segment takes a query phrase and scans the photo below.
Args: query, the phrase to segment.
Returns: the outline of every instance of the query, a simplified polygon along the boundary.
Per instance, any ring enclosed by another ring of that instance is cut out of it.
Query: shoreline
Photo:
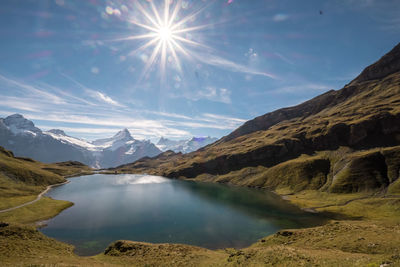
[[[294,253],[315,263],[326,265],[330,259],[337,257],[337,253],[341,253],[343,257],[348,256],[357,257],[361,249],[367,256],[364,263],[383,263],[391,254],[380,252],[380,247],[392,232],[399,230],[393,223],[388,225],[388,220],[377,221],[366,216],[357,220],[339,219],[328,220],[323,225],[304,228],[295,228],[281,229],[277,233],[262,237],[250,245],[239,249],[227,248],[213,250],[202,247],[176,243],[146,243],[137,241],[117,240],[110,243],[102,253],[86,256],[81,256],[77,254],[69,243],[61,241],[54,241],[61,246],[70,247],[68,254],[63,255],[65,261],[77,266],[109,264],[135,265],[138,261],[151,262],[150,258],[143,256],[140,251],[145,250],[155,255],[163,254],[153,262],[159,264],[159,260],[174,263],[181,256],[171,253],[177,248],[185,251],[183,255],[198,255],[199,251],[210,257],[208,263],[222,263],[226,265],[232,260],[238,260],[244,263],[255,263],[259,264],[267,258],[273,260],[277,257],[270,253],[270,249],[278,250],[286,256],[293,256]],[[279,194],[275,191],[265,190],[276,195],[301,209],[301,205],[290,200],[291,195]],[[338,264],[347,263],[354,266],[355,261],[349,260],[342,261],[334,259]],[[43,195],[52,188],[70,182],[66,182],[49,186],[41,195]],[[383,237],[376,239],[376,227],[380,227]],[[348,238],[356,240],[354,247],[348,248]],[[393,241],[386,248],[391,252],[397,243]],[[52,255],[50,249],[46,247],[42,255]],[[344,206],[359,199],[355,199],[347,203],[340,202],[338,206]],[[328,243],[321,243],[320,236],[325,236]],[[232,184],[225,185],[236,187],[253,188]],[[162,253],[167,249],[172,249],[167,255]],[[54,252],[57,261],[60,255]],[[27,263],[33,263],[32,258],[27,260]],[[214,183],[216,182],[194,181],[204,183]],[[35,230],[42,226],[35,224]],[[36,221],[45,223],[46,219]],[[292,261],[290,266],[296,266]],[[305,243],[314,245],[308,245],[304,248]],[[358,229],[357,234],[352,231]],[[202,260],[198,262],[205,264]],[[310,242],[310,237],[314,243]],[[247,259],[242,259],[245,255]]]
[[[40,200],[43,196],[45,194],[51,189],[55,187],[57,187],[66,184],[70,182],[68,179],[67,181],[60,183],[47,186],[46,189],[37,195],[36,199],[33,200],[13,207],[2,210],[0,210],[0,214],[1,213],[12,211],[19,208],[24,207],[28,205],[32,204]]]

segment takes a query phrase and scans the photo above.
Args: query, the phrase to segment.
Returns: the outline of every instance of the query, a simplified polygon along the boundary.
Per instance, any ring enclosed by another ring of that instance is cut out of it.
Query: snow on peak
[[[132,140],[133,139],[128,129],[126,128],[124,128],[124,129],[120,131],[116,134],[115,134],[113,138],[117,140],[126,139]]]
[[[65,144],[69,144],[75,147],[82,148],[86,149],[90,151],[95,151],[98,149],[94,145],[85,140],[73,137],[66,135],[64,131],[57,129],[53,129],[48,131],[43,132],[43,134],[47,135],[53,138],[54,139],[58,140]]]
[[[57,135],[67,136],[65,132],[63,130],[57,129],[53,129],[46,131]]]
[[[36,136],[36,135],[41,133],[42,132],[39,128],[35,127],[33,122],[23,117],[22,115],[18,114],[14,114],[7,117],[3,120],[3,122],[12,133],[16,135],[19,134],[30,134]]]
[[[209,144],[214,142],[218,139],[208,136],[206,137],[192,137],[191,139],[183,140],[178,140],[178,141],[165,138],[161,137],[159,141],[158,141],[156,145],[160,150],[164,151],[171,150],[175,152],[189,153]]]
[[[119,147],[123,146],[129,142],[134,141],[136,140],[131,136],[131,135],[127,128],[124,129],[120,131],[112,137],[110,138],[99,139],[94,141],[92,141],[92,144],[100,148],[105,149],[117,150]]]

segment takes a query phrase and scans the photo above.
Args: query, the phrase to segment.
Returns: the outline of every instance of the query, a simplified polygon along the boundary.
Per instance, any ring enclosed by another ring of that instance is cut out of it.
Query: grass
[[[395,197],[379,198],[374,197],[370,198],[355,200],[345,206],[332,206],[324,208],[317,209],[321,211],[326,211],[336,213],[357,217],[370,220],[389,221],[400,223],[400,196]]]
[[[0,221],[4,221],[13,223],[17,223],[30,224],[39,221],[45,220],[51,218],[55,216],[65,209],[74,205],[71,202],[62,200],[56,200],[46,197],[45,197],[30,205],[13,210],[8,212],[0,213]]]
[[[64,177],[68,176],[88,174],[92,172],[91,168],[78,162],[73,161],[49,164],[38,162],[28,158],[24,158],[14,157],[12,153],[0,147],[0,210],[6,209],[12,207],[17,206],[36,199],[37,195],[45,189],[49,185],[60,183],[66,181]],[[49,218],[50,214],[54,217],[58,212],[72,204],[48,199],[42,199],[39,206],[34,204],[29,206],[30,210],[26,208],[20,208],[10,213],[4,213],[0,213],[0,218],[4,218],[5,214],[9,217],[11,221],[28,222]],[[36,208],[42,205],[42,210]],[[22,219],[25,215],[27,219]]]
[[[17,206],[33,200],[38,196],[34,195],[26,195],[28,196],[10,197],[0,197],[0,210],[1,210]]]
[[[345,204],[345,203],[349,201],[366,197],[371,196],[370,194],[366,193],[339,194],[335,193],[322,192],[314,190],[305,190],[295,194],[284,197],[294,204],[302,208],[311,208],[327,206],[341,206]],[[286,191],[283,187],[283,190],[278,190],[276,191],[278,194],[285,195]]]

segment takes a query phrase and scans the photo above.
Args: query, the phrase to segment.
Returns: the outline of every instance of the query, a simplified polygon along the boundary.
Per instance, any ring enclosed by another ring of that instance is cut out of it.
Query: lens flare
[[[138,1],[134,1],[137,9],[143,16],[143,20],[135,19],[130,19],[129,23],[133,24],[147,31],[143,34],[130,36],[115,40],[120,41],[148,39],[143,45],[129,53],[129,55],[134,55],[143,50],[153,46],[153,50],[147,60],[140,79],[141,80],[159,59],[160,65],[161,78],[165,79],[166,64],[173,62],[180,73],[182,70],[181,63],[179,59],[179,53],[190,58],[190,50],[185,46],[190,46],[208,48],[208,47],[191,39],[186,38],[191,32],[206,28],[211,25],[203,25],[188,27],[185,26],[186,23],[195,21],[197,15],[204,10],[208,6],[205,6],[185,17],[179,19],[179,13],[183,5],[182,0],[175,1],[175,5],[171,4],[171,0],[165,0],[162,12],[158,10],[153,1],[148,1],[145,7]]]

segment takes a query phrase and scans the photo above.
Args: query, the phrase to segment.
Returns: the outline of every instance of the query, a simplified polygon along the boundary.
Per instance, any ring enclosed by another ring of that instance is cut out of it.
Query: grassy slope
[[[0,208],[1,210],[20,205],[36,199],[37,195],[45,189],[49,185],[65,182],[65,176],[90,173],[92,169],[77,162],[66,162],[50,164],[45,164],[31,159],[14,157],[12,153],[0,147]],[[39,201],[31,205],[8,212],[0,213],[0,220],[6,220],[12,222],[21,222],[26,223],[46,219],[54,216],[64,209],[72,205],[72,203],[65,201],[53,200],[48,198],[44,198]]]

